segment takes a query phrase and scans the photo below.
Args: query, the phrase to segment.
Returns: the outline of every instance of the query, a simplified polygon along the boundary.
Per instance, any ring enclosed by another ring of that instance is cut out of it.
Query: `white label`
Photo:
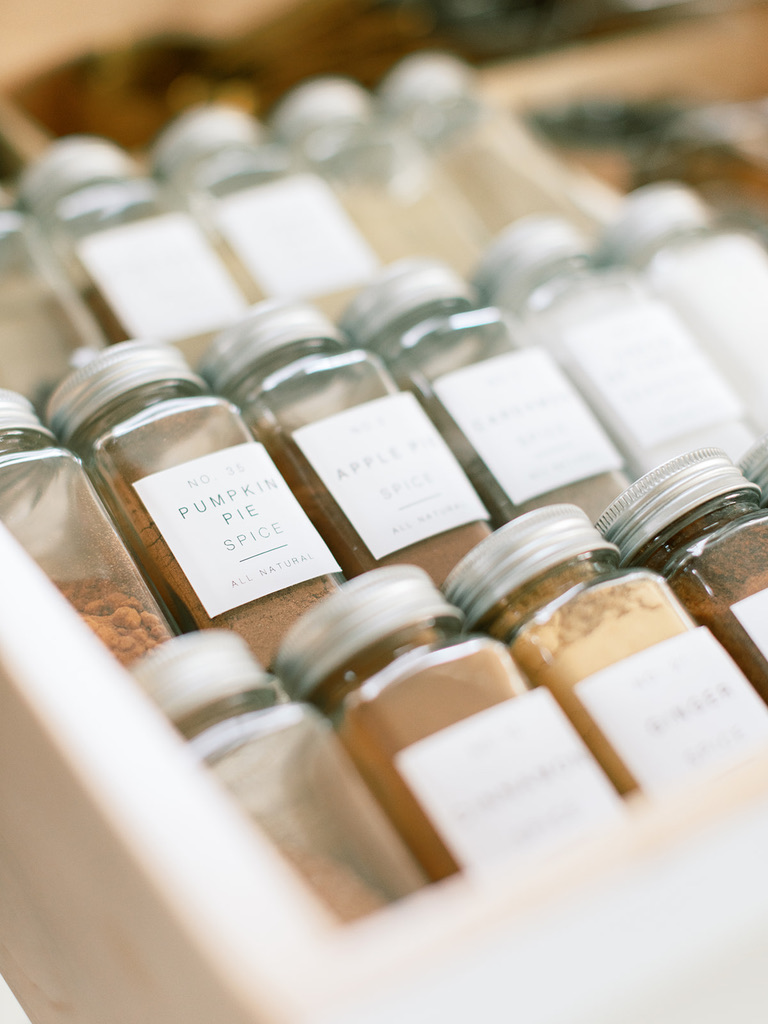
[[[705,626],[696,628],[655,645],[593,675],[577,684],[574,691],[642,788],[650,793],[664,789],[697,772],[725,769],[768,745],[768,710],[733,661]]]
[[[82,240],[78,246],[78,254],[84,266],[113,309],[129,335],[136,338],[172,342],[206,333],[230,324],[247,310],[248,305],[203,234],[187,214],[170,213],[98,232]]]
[[[210,617],[323,574],[340,571],[338,565],[261,444],[246,442],[153,474],[136,481],[133,486]]]
[[[435,381],[433,386],[436,394],[512,501],[517,504],[570,483],[621,467],[622,459],[585,403],[546,352],[537,348],[499,356],[445,375]]]
[[[731,605],[731,610],[756,646],[766,659],[768,659],[768,590],[762,590]]]
[[[564,340],[577,364],[600,393],[602,400],[639,447],[650,448],[707,426],[740,418],[743,409],[735,395],[699,349],[676,314],[659,303],[650,302],[600,317],[590,323],[566,329]]]
[[[367,281],[380,265],[377,257],[342,207],[328,184],[314,175],[301,174],[243,191],[219,201],[217,220],[221,232],[265,294],[270,297],[309,299],[358,286]]]
[[[383,397],[354,407],[294,431],[294,439],[376,559],[430,537],[477,520],[486,520],[489,515],[449,448],[412,394],[402,393]]]
[[[549,692],[542,688],[489,708],[416,743],[396,754],[395,765],[457,862],[466,869],[477,869],[503,859],[522,858],[554,852],[597,826],[619,818],[623,811],[623,803]]]

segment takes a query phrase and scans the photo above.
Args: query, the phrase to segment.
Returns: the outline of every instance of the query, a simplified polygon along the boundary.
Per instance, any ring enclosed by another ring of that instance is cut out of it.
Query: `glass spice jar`
[[[132,671],[139,684],[160,707],[188,741],[190,751],[202,760],[341,922],[357,919],[423,886],[426,880],[364,784],[327,721],[310,704],[289,702],[276,679],[263,669],[241,637],[229,630],[213,629],[181,636],[134,664]]]
[[[260,660],[268,664],[284,631],[309,605],[336,588],[337,564],[298,503],[263,446],[255,441],[235,406],[211,394],[175,347],[135,341],[116,344],[62,381],[48,401],[48,419],[55,432],[80,455],[127,542],[183,631],[220,626],[240,632]]]
[[[619,550],[593,527],[583,512],[575,506],[555,505],[530,512],[499,529],[459,564],[444,585],[447,597],[465,611],[468,627],[485,631],[508,645],[513,657],[532,683],[549,687],[617,788],[625,794],[637,788],[651,795],[692,777],[726,770],[768,743],[768,711],[735,663],[706,627],[695,625],[662,576],[645,568],[619,568]]]
[[[255,305],[246,318],[214,339],[200,366],[215,392],[225,395],[239,406],[256,437],[261,440],[349,578],[382,564],[409,562],[423,567],[439,584],[458,560],[488,532],[488,514],[451,451],[413,395],[400,391],[378,357],[352,345],[323,313],[311,306],[274,300]]]
[[[467,62],[450,53],[420,51],[403,57],[381,80],[376,91],[384,115],[415,136],[426,147],[444,173],[469,201],[491,234],[496,234],[517,218],[532,213],[558,213],[569,217],[591,233],[614,215],[619,201],[615,193],[597,180],[571,169],[525,126],[524,122],[509,110],[491,103],[481,93],[477,73]]]
[[[62,447],[40,421],[29,402],[17,392],[0,389],[0,520],[67,598],[87,624],[122,664],[127,665],[173,635],[173,630],[115,528],[78,457]]]
[[[649,567],[662,574],[693,618],[709,628],[738,664],[767,703],[768,694],[768,510],[759,509],[760,492],[720,449],[706,448],[689,452],[661,466],[637,481],[603,512],[596,527],[621,550],[623,564]],[[754,463],[747,461],[747,473],[754,469]]]
[[[621,801],[548,691],[530,692],[503,645],[487,637],[461,634],[462,614],[445,600],[425,573],[413,566],[394,566],[371,571],[348,583],[298,621],[282,643],[274,667],[294,698],[311,701],[332,718],[336,731],[371,788],[432,880],[462,870],[481,871],[501,863],[515,867],[563,849],[594,829],[611,823],[622,813]]]
[[[760,431],[768,429],[768,352],[765,341],[768,330],[768,253],[761,239],[744,228],[720,223],[696,191],[679,182],[655,182],[628,193],[612,220],[605,226],[599,246],[599,256],[605,262],[629,264],[641,272],[653,291],[666,301],[691,326],[701,344],[744,401],[750,417]]]
[[[18,194],[21,207],[31,213],[43,229],[60,267],[80,292],[111,343],[136,337],[177,344],[193,362],[212,333],[235,320],[247,307],[247,301],[201,229],[187,212],[176,208],[160,188],[123,149],[108,140],[93,136],[69,135],[56,140],[19,177]]]
[[[160,180],[168,183],[212,237],[251,303],[266,298],[308,299],[333,318],[356,290],[379,265],[378,258],[325,179],[300,164],[291,149],[265,136],[265,128],[247,112],[218,102],[189,109],[168,124],[156,139],[150,155],[154,172]]]
[[[329,181],[339,199],[382,263],[416,254],[447,260],[459,273],[466,273],[473,267],[490,236],[469,203],[412,136],[378,117],[372,95],[353,79],[325,74],[305,81],[288,91],[273,110],[269,122],[276,138],[296,152],[304,164]]]
[[[498,526],[539,505],[569,501],[580,506],[593,520],[630,481],[621,471],[622,458],[579,393],[544,348],[525,345],[525,334],[510,316],[493,307],[480,308],[475,290],[443,262],[413,259],[397,261],[378,274],[359,293],[343,313],[338,325],[361,346],[373,350],[383,359],[402,388],[413,390],[454,452]]]
[[[654,296],[639,274],[627,268],[599,268],[594,265],[594,243],[563,218],[530,215],[509,226],[485,252],[474,281],[486,300],[516,314],[534,340],[549,350],[583,394],[626,459],[629,474],[635,478],[682,452],[710,444],[722,447],[736,459],[755,439],[754,428],[747,422],[741,402],[676,312]]]
[[[98,349],[105,345],[103,335],[74,290],[60,273],[46,251],[46,247],[32,218],[4,202],[0,196],[0,386],[24,395],[38,408],[42,407],[51,389],[69,368],[69,361],[76,349],[83,347]]]

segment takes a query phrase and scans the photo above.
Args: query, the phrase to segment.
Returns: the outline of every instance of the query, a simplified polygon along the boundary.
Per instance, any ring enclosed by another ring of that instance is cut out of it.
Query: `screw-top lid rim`
[[[103,350],[88,362],[65,377],[50,395],[46,409],[46,420],[55,434],[66,442],[85,423],[116,398],[138,387],[155,382],[170,381],[188,381],[198,386],[201,392],[208,392],[206,382],[193,371],[180,351],[173,346],[139,340],[119,342]]]
[[[708,227],[712,221],[711,213],[704,201],[693,189],[681,182],[661,181],[641,186],[624,197],[617,216],[604,230],[598,244],[598,256],[602,262],[631,263],[642,258],[675,234]]]
[[[23,395],[12,390],[0,388],[0,430],[27,429],[32,429],[49,437],[53,438],[53,434],[41,421],[32,403]]]
[[[322,75],[308,79],[291,89],[275,106],[268,121],[276,137],[282,141],[290,144],[299,142],[316,130],[337,123],[347,123],[367,124],[372,117],[374,104],[372,95],[359,83],[349,76]]]
[[[240,108],[222,103],[210,103],[191,107],[170,122],[157,136],[151,148],[150,157],[153,170],[160,178],[172,179],[181,171],[200,160],[217,153],[226,146],[255,147],[264,142],[265,130],[257,119]]]
[[[593,245],[588,236],[566,218],[547,214],[530,214],[516,220],[496,236],[483,253],[472,280],[479,293],[492,303],[498,303],[509,289],[514,289],[531,274],[553,263],[569,258],[592,255]]]
[[[450,573],[443,586],[447,598],[464,612],[468,628],[473,627],[495,605],[509,594],[560,563],[581,555],[601,550],[618,553],[617,546],[603,537],[595,528],[584,511],[576,505],[562,503],[550,505],[528,512],[499,528],[473,548]]]
[[[178,722],[216,702],[248,693],[262,691],[263,708],[275,704],[279,697],[275,679],[254,656],[243,638],[230,630],[208,629],[173,637],[158,645],[131,666],[132,673],[142,688],[173,722]]]
[[[707,447],[688,452],[669,460],[640,478],[632,484],[609,505],[599,518],[596,525],[601,534],[615,543],[620,548],[622,565],[630,563],[642,547],[685,515],[710,500],[740,490],[748,490],[759,494],[759,487],[744,476],[723,450],[715,447]]]
[[[474,288],[449,266],[437,260],[406,258],[389,264],[358,291],[339,318],[339,327],[364,348],[376,348],[380,338],[402,318],[436,302],[456,300],[465,310],[477,305],[478,299]]]
[[[114,181],[141,176],[139,164],[123,149],[108,139],[93,135],[68,135],[53,141],[37,160],[28,165],[20,175],[17,188],[20,205],[39,214],[51,210],[61,198],[81,187],[101,181]]]
[[[343,335],[328,317],[312,304],[272,298],[256,304],[234,324],[215,335],[198,364],[198,369],[217,393],[228,394],[248,371],[266,356],[296,342],[317,338],[333,341],[347,348]]]
[[[461,611],[449,603],[425,571],[413,565],[396,565],[375,569],[342,584],[338,591],[326,597],[303,615],[286,634],[274,660],[275,671],[290,695],[297,700],[307,699],[323,680],[368,646],[399,630],[420,622],[447,620],[459,625],[464,621]]]
[[[452,54],[441,51],[420,51],[403,57],[381,80],[376,91],[383,108],[388,112],[397,116],[425,103],[429,104],[461,99],[473,95],[476,90],[476,72],[469,64]]]

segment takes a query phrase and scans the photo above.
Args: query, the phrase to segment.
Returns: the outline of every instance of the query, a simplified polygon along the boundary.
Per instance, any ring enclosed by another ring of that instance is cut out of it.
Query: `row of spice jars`
[[[51,376],[79,343],[97,347],[106,342],[144,336],[178,343],[193,360],[210,333],[237,318],[251,302],[264,297],[308,298],[333,315],[374,270],[394,259],[416,253],[445,259],[462,273],[469,270],[492,234],[516,216],[537,209],[558,209],[591,226],[594,190],[572,175],[507,112],[492,110],[482,99],[469,67],[454,57],[425,54],[392,70],[376,98],[354,80],[326,74],[300,84],[281,100],[266,125],[238,108],[215,103],[190,110],[168,125],[152,145],[147,161],[135,158],[105,137],[71,136],[55,141],[21,176],[7,233],[0,227],[0,281],[8,275],[5,297],[15,302],[0,364],[0,386],[19,390],[39,405],[51,383]],[[8,357],[34,343],[46,357],[31,367]],[[429,97],[432,114],[425,119],[412,105]],[[434,83],[426,93],[417,82],[425,76]],[[445,160],[444,141],[455,158]]]
[[[613,531],[619,515],[635,546],[620,549],[602,535],[576,506],[556,505],[528,513],[486,538],[455,567],[441,593],[422,571],[408,565],[365,572],[303,614],[288,632],[274,662],[275,672],[295,701],[311,703],[328,717],[348,754],[427,876],[436,880],[459,870],[514,869],[565,848],[622,818],[620,795],[638,790],[653,796],[685,781],[723,771],[768,748],[768,707],[704,622],[716,626],[724,601],[743,605],[743,577],[710,610],[688,603],[678,580],[698,571],[708,585],[716,575],[705,554],[744,544],[745,531],[758,548],[768,515],[756,509],[755,490],[721,452],[695,452],[646,479],[605,515],[604,533]],[[170,689],[164,675],[145,668],[173,657],[166,648],[146,659],[139,677],[187,736],[199,736],[214,726],[219,732],[198,741],[232,786],[246,790],[257,781],[238,770],[236,761],[249,762],[240,748],[259,741],[262,730],[219,725],[243,712],[228,689],[226,706],[213,664],[206,663],[207,682],[176,676]],[[681,534],[667,582],[637,556],[637,532],[670,534],[669,524],[641,515],[671,480],[688,499],[667,513]],[[726,509],[717,527],[705,516],[696,544],[691,543],[691,516],[718,503]],[[768,678],[747,661],[751,677],[765,697]],[[727,626],[719,636],[737,655],[741,649]],[[731,507],[735,493],[743,500],[738,515]]]

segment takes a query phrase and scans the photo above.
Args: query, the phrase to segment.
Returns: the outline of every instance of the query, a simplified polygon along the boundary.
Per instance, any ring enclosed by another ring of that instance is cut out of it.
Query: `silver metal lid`
[[[373,98],[365,88],[351,78],[328,75],[308,79],[289,91],[273,110],[270,119],[270,125],[276,137],[285,143],[294,144],[301,141],[316,130],[337,123],[347,123],[364,124],[370,121],[373,109]]]
[[[261,707],[268,707],[279,701],[279,693],[275,679],[256,659],[241,636],[229,630],[207,629],[172,638],[157,646],[132,665],[131,671],[141,687],[161,708],[173,722],[177,722],[215,702],[247,693],[257,693]]]
[[[170,122],[157,136],[150,150],[150,159],[154,173],[160,177],[171,179],[198,161],[212,155],[229,146],[258,146],[264,142],[265,130],[258,120],[242,109],[221,103],[211,103],[190,108]]]
[[[238,321],[215,336],[198,365],[199,371],[209,382],[213,390],[221,394],[228,394],[231,388],[236,386],[241,376],[266,355],[295,342],[316,338],[333,340],[346,347],[343,336],[330,319],[310,304],[275,299],[257,303]]]
[[[395,116],[406,113],[413,108],[422,105],[438,104],[471,96],[477,89],[477,74],[468,63],[447,52],[426,51],[411,54],[401,59],[380,81],[377,92],[384,109]]]
[[[363,347],[375,347],[380,335],[390,330],[402,317],[438,302],[456,300],[464,310],[477,305],[477,297],[472,286],[448,266],[437,260],[407,258],[393,262],[374,275],[366,285],[360,289],[340,316],[339,327]]]
[[[616,545],[607,541],[595,528],[583,510],[572,504],[554,504],[531,511],[504,525],[478,544],[459,562],[446,579],[443,589],[448,599],[464,611],[468,628],[474,626],[492,607],[509,594],[559,564],[582,554],[600,550],[618,552]]]
[[[311,608],[288,631],[278,651],[274,664],[275,671],[290,695],[297,700],[306,699],[326,677],[344,666],[348,660],[372,644],[403,628],[440,619],[460,624],[463,619],[460,610],[448,603],[426,572],[415,566],[398,565],[372,570],[341,585],[340,589]]]
[[[622,564],[630,563],[635,555],[645,544],[680,518],[710,500],[738,490],[748,490],[759,493],[757,485],[748,481],[723,450],[713,447],[694,450],[672,459],[646,474],[627,488],[602,514],[595,525],[601,534],[620,548]]]
[[[203,379],[194,373],[180,351],[173,346],[135,340],[112,345],[66,376],[55,389],[49,398],[46,410],[46,420],[57,436],[67,441],[79,427],[115,398],[145,384],[164,381],[189,381],[199,386],[202,393],[208,390]]]
[[[49,145],[40,157],[26,168],[18,179],[18,196],[20,204],[39,215],[44,215],[52,210],[60,199],[80,188],[94,183],[135,178],[142,173],[139,164],[123,149],[105,138],[87,135],[69,135],[56,140]]]
[[[598,257],[602,262],[630,263],[644,256],[675,234],[705,227],[711,223],[711,215],[705,203],[694,190],[679,182],[654,182],[634,190],[622,199],[617,217],[606,227],[598,244]]]
[[[746,478],[758,485],[762,493],[761,504],[768,505],[768,434],[765,434],[749,448],[738,462],[738,467]]]
[[[12,390],[0,389],[0,430],[15,429],[33,429],[40,433],[53,437],[52,433],[44,426],[37,414],[32,403],[22,395]]]
[[[516,220],[501,232],[483,253],[473,279],[474,286],[491,303],[503,305],[505,296],[525,282],[531,274],[567,258],[591,255],[593,244],[587,235],[566,219],[555,215],[531,214]]]

